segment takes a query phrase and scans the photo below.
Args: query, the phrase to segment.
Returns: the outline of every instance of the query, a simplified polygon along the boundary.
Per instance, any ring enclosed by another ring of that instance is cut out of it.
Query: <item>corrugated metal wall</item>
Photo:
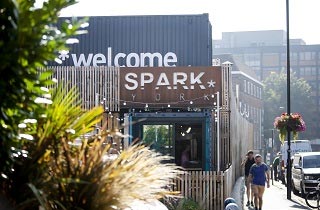
[[[124,53],[128,55],[130,53],[153,53],[158,52],[164,56],[167,52],[174,52],[177,56],[177,66],[212,66],[212,31],[209,19],[208,14],[201,14],[199,15],[170,15],[148,16],[112,16],[90,17],[89,20],[88,34],[78,35],[79,44],[73,44],[68,58],[67,56],[61,65],[66,66],[72,66],[74,65],[71,53],[77,54],[77,59],[82,52],[86,58],[90,52],[94,54],[101,53],[107,58],[108,47],[112,47],[112,54],[113,58],[117,53]],[[119,64],[124,65],[122,57]]]

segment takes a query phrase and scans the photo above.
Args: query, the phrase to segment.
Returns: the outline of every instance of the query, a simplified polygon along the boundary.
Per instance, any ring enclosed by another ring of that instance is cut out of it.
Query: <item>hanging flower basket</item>
[[[300,132],[305,131],[306,127],[305,123],[299,113],[294,113],[289,115],[286,113],[282,113],[282,114],[280,117],[276,117],[274,123],[274,128],[278,129],[279,133],[279,138],[282,143],[283,143],[287,135],[288,130],[289,131],[293,133],[293,138],[295,141],[298,137],[298,132]]]

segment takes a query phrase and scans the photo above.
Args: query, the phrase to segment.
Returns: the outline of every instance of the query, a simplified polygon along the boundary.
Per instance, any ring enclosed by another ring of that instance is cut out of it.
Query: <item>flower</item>
[[[285,138],[288,131],[293,132],[293,137],[295,141],[298,137],[298,132],[301,132],[306,130],[306,126],[304,121],[299,113],[294,113],[289,115],[286,113],[282,113],[280,117],[276,117],[274,123],[274,128],[278,129],[279,131],[279,137],[282,142],[283,142]]]

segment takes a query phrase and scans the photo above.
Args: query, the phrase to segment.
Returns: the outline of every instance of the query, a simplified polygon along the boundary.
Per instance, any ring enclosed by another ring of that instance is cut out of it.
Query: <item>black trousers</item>
[[[277,166],[273,166],[273,168],[274,180],[277,181],[278,179],[278,173]]]

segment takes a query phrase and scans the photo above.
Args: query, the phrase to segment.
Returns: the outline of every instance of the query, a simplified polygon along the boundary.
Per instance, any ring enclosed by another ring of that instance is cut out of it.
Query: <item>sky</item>
[[[159,15],[182,14],[196,14],[209,13],[209,16],[213,31],[213,39],[221,39],[222,32],[246,31],[267,30],[286,30],[286,0],[111,0],[79,0],[77,4],[67,8],[61,12],[61,16],[96,16],[141,15]],[[302,38],[308,44],[320,44],[320,24],[317,22],[320,21],[320,0],[290,0],[290,38]]]

